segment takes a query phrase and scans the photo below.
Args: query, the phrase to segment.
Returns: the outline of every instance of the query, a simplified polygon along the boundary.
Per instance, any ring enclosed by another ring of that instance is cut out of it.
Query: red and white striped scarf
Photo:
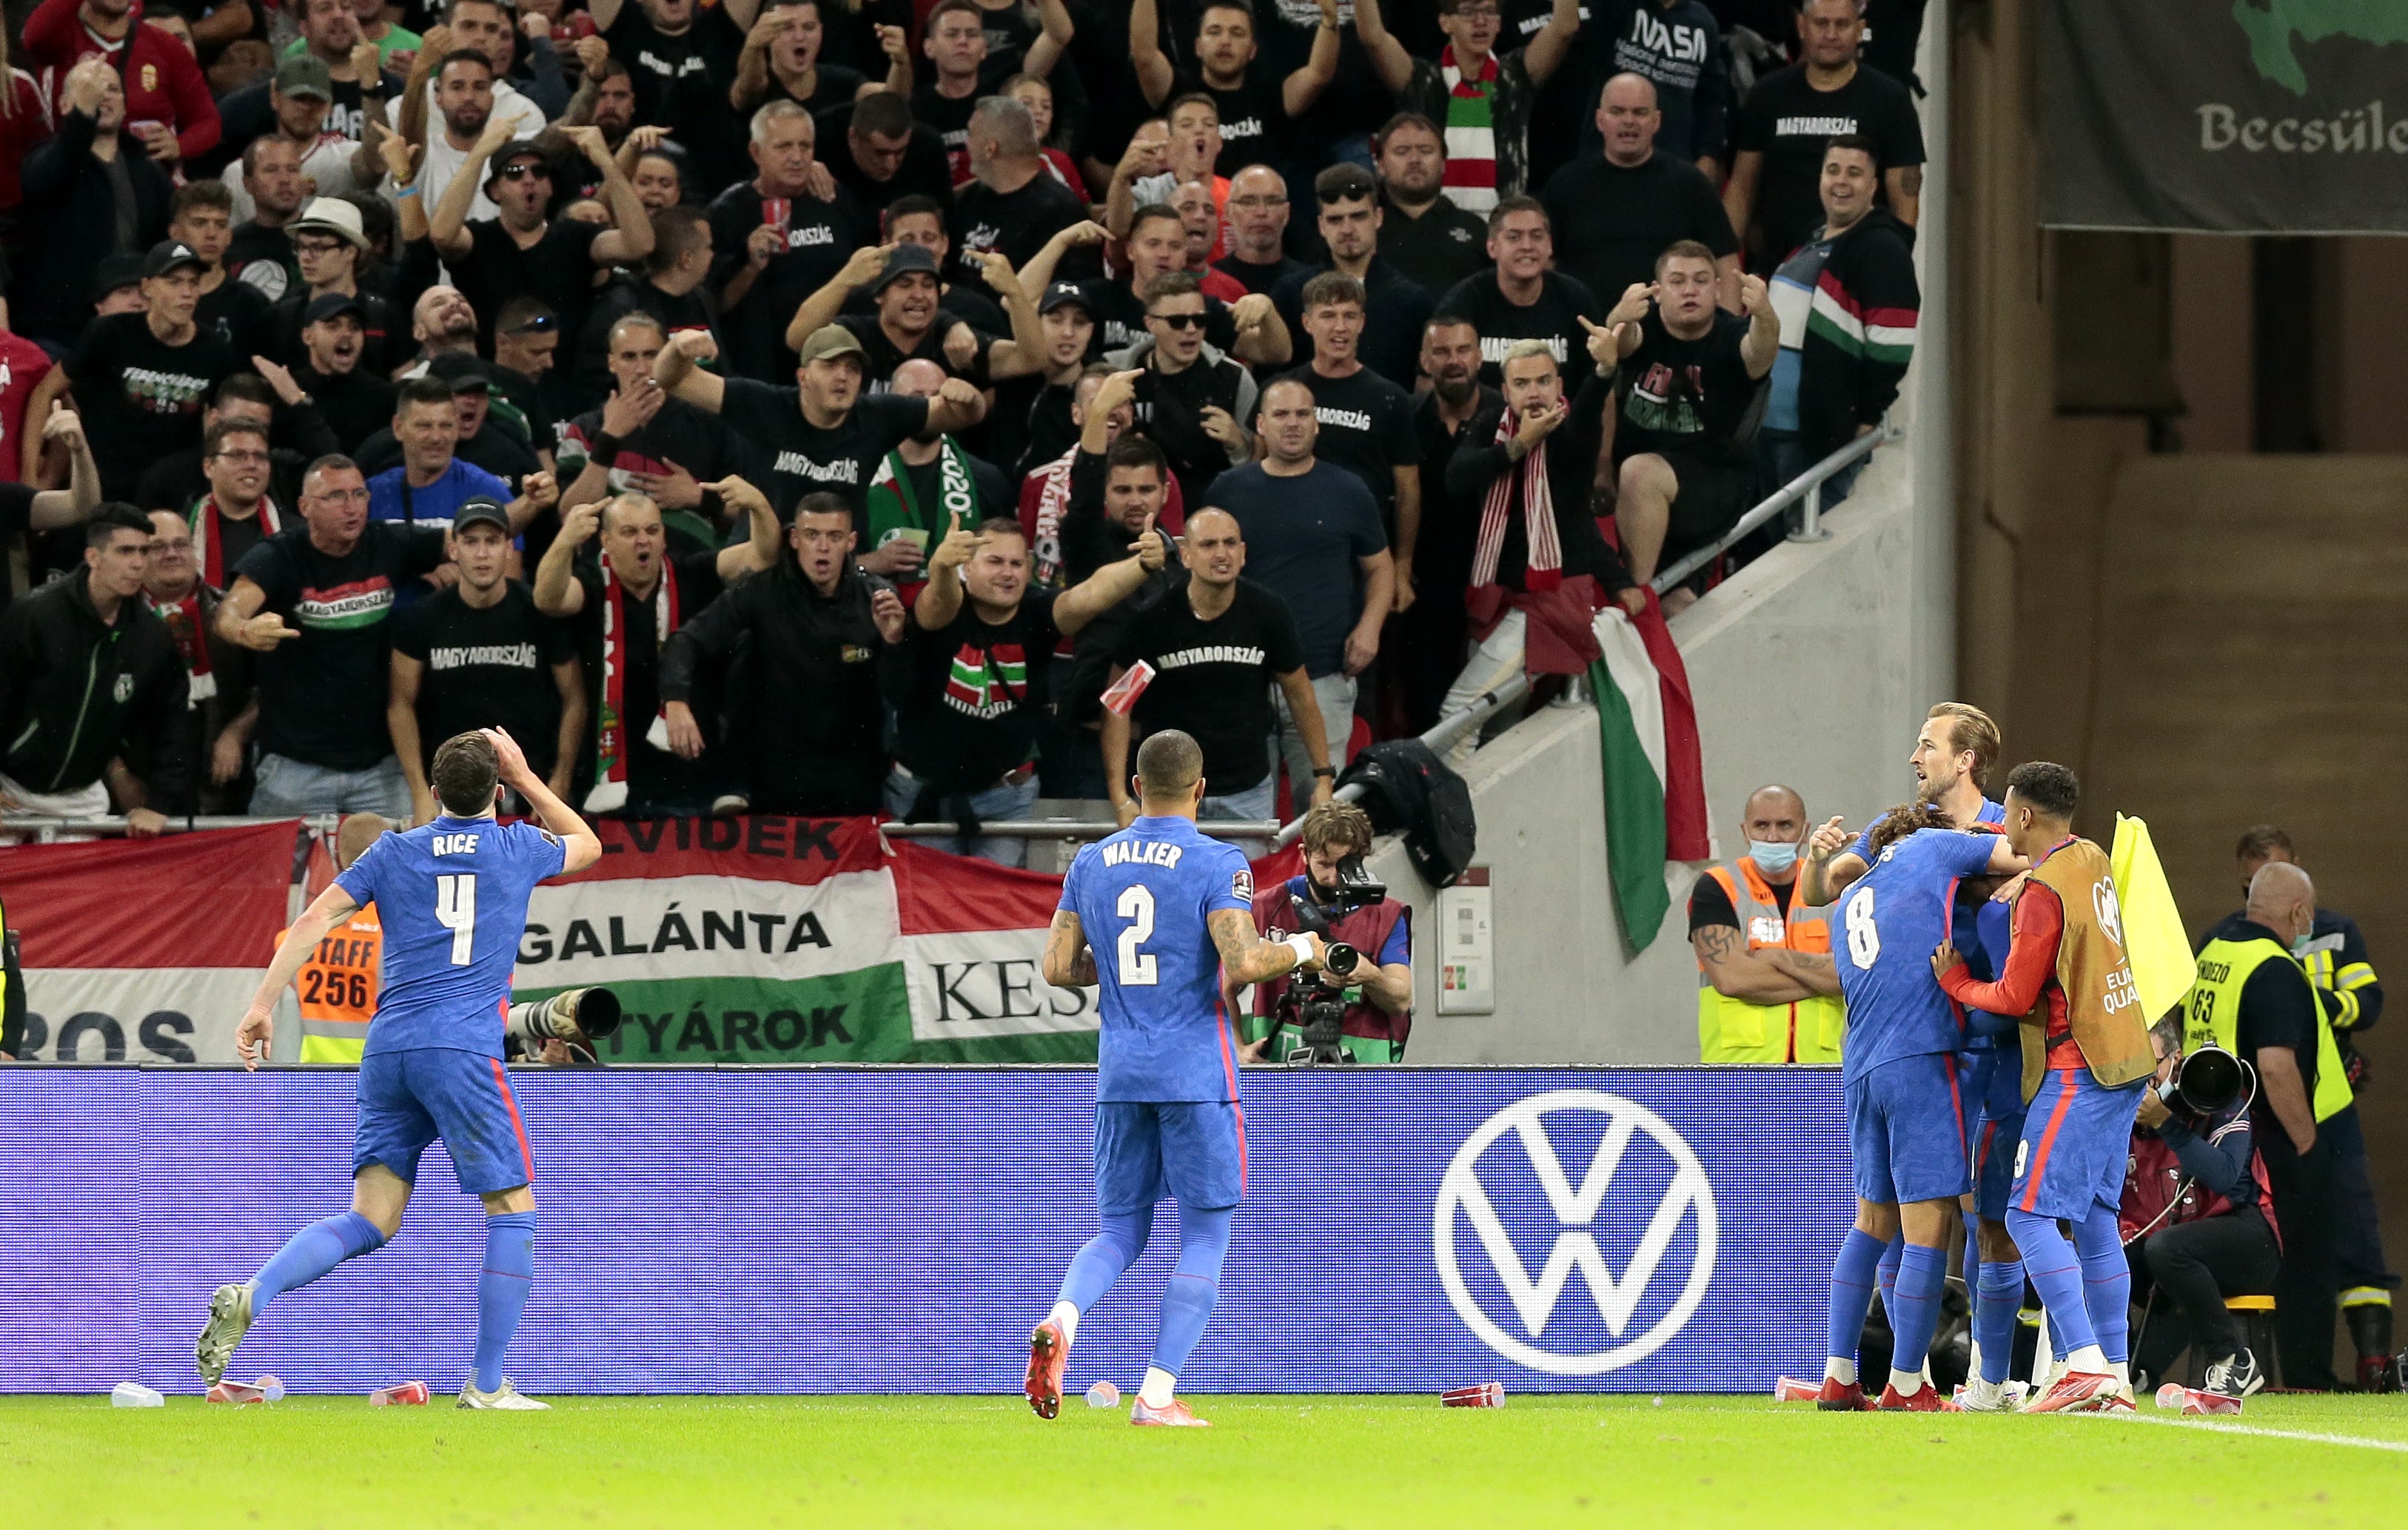
[[[1496,205],[1498,179],[1494,108],[1501,71],[1494,53],[1484,59],[1477,75],[1466,75],[1459,65],[1451,42],[1442,48],[1439,61],[1440,76],[1448,92],[1443,129],[1445,154],[1442,187],[1449,200],[1473,212],[1484,213]]]
[[[612,574],[607,551],[599,559],[602,588],[602,671],[599,704],[595,715],[596,739],[595,779],[582,805],[590,812],[609,812],[624,807],[628,796],[628,758],[631,741],[624,712],[628,653],[625,585]],[[653,598],[655,644],[665,644],[679,623],[680,598],[674,571],[664,564]]]
[[[214,589],[224,590],[228,583],[221,522],[225,519],[215,504],[213,494],[205,496],[194,505],[188,518],[194,545],[194,552],[203,580]],[[280,516],[270,496],[263,495],[255,512],[263,536],[275,536],[280,529]]]
[[[1546,461],[1550,439],[1544,437],[1523,459],[1517,469],[1510,468],[1492,482],[1486,493],[1478,528],[1469,594],[1473,610],[1502,608],[1502,593],[1496,589],[1498,567],[1518,479],[1526,548],[1523,589],[1531,594],[1554,590],[1561,584],[1562,550],[1555,522]],[[1519,434],[1520,417],[1509,407],[1500,419],[1493,444],[1504,445]]]

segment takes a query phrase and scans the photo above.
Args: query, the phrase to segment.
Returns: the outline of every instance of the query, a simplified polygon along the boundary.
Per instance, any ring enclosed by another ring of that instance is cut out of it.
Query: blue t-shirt
[[[1304,476],[1275,478],[1255,463],[1228,470],[1212,480],[1201,505],[1228,511],[1238,522],[1246,546],[1245,576],[1281,596],[1293,615],[1309,678],[1319,678],[1343,669],[1345,638],[1362,614],[1360,559],[1386,551],[1387,541],[1379,505],[1358,475],[1320,460]]]
[[[449,528],[460,506],[469,498],[482,494],[508,505],[514,496],[505,481],[485,470],[455,458],[447,472],[430,486],[408,487],[405,480],[407,465],[386,470],[368,479],[371,520],[410,522],[422,526]]]
[[[1082,850],[1066,879],[1058,908],[1077,915],[1097,967],[1100,992],[1099,1101],[1227,1101],[1237,1099],[1236,1040],[1221,988],[1220,958],[1206,923],[1210,913],[1227,908],[1250,916],[1254,891],[1249,862],[1235,846],[1207,837],[1187,818],[1139,817],[1130,827]]]
[[[455,818],[446,813],[425,826],[380,837],[335,879],[358,904],[375,903],[383,935],[383,973],[377,1008],[364,1050],[370,1053],[416,1048],[456,1049],[498,1058],[502,1055],[502,1024],[531,890],[564,870],[566,848],[560,837],[531,823]]]
[[[1956,879],[1984,872],[1999,841],[1995,835],[1924,828],[1884,849],[1868,872],[1840,898],[1832,948],[1848,1014],[1843,1075],[1851,1080],[1885,1063],[1925,1053],[1954,1053],[1963,1037],[1952,1006],[1931,972],[1930,957],[1946,932],[1946,917]]]
[[[1868,825],[1850,848],[1850,852],[1870,864],[1873,858],[1870,849],[1870,831],[1887,818],[1885,813]],[[2003,826],[2004,821],[2003,808],[2000,803],[1985,798],[1975,820],[1982,823]]]

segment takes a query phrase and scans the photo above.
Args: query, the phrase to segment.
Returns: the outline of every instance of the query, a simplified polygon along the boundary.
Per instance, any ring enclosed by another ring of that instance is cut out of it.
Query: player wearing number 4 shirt
[[[1831,956],[1849,1011],[1843,1076],[1857,1215],[1835,1263],[1828,1315],[1828,1357],[1818,1405],[1850,1411],[1867,1407],[1855,1359],[1883,1251],[1902,1228],[1906,1239],[1889,1310],[1896,1336],[1890,1380],[1879,1397],[1882,1409],[1948,1410],[1922,1374],[1944,1285],[1948,1235],[1970,1180],[1956,1059],[1962,1027],[1929,971],[1929,953],[1942,943],[1956,882],[1963,878],[2020,872],[2026,865],[1999,835],[1958,832],[1928,803],[1894,808],[1876,823],[1868,842],[1870,867],[1840,896],[1838,924],[1845,934]],[[1836,817],[1813,834],[1797,897],[1811,907],[1825,902],[1829,865],[1848,842]],[[1767,954],[1782,964],[1818,964],[1826,958],[1783,951]]]
[[[219,1287],[194,1351],[200,1376],[214,1388],[244,1335],[275,1298],[381,1246],[398,1231],[423,1150],[439,1136],[451,1156],[461,1190],[480,1198],[489,1211],[473,1371],[460,1389],[461,1408],[537,1410],[547,1406],[519,1394],[500,1367],[531,1289],[536,1216],[528,1140],[502,1065],[503,1022],[529,896],[538,882],[590,866],[600,855],[599,842],[579,816],[552,794],[506,732],[487,730],[452,736],[436,751],[431,775],[443,811],[430,824],[379,839],[346,868],[287,933],[236,1034],[246,1067],[256,1067],[272,1041],[271,1007],[319,942],[360,907],[376,905],[384,934],[384,978],[358,1075],[352,1209],[299,1230],[248,1282]],[[505,784],[532,805],[546,827],[496,822],[494,806]]]
[[[1252,872],[1242,852],[1199,833],[1194,822],[1207,789],[1200,748],[1186,733],[1164,729],[1140,745],[1132,783],[1142,811],[1128,827],[1082,851],[1067,879],[1043,958],[1043,977],[1054,986],[1098,986],[1101,1024],[1094,1155],[1099,1231],[1074,1257],[1052,1311],[1033,1330],[1025,1392],[1040,1418],[1057,1416],[1068,1351],[1082,1316],[1140,1255],[1150,1239],[1154,1205],[1168,1194],[1179,1203],[1180,1257],[1162,1301],[1156,1349],[1130,1416],[1133,1424],[1202,1425],[1173,1394],[1176,1380],[1217,1303],[1219,1276],[1245,1176],[1243,1124],[1229,991],[1321,964],[1323,943],[1310,933],[1277,943],[1259,939],[1252,918]]]

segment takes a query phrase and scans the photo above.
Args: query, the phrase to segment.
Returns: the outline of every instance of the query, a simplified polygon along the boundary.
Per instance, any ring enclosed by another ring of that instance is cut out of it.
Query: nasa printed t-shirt
[[[801,413],[796,387],[777,387],[746,379],[732,379],[725,383],[722,417],[769,458],[767,494],[781,522],[791,522],[796,502],[812,492],[832,492],[844,497],[861,522],[867,489],[881,457],[926,428],[930,399],[885,394],[858,398],[842,422],[829,430],[814,426]]]
[[[295,526],[266,539],[243,557],[234,572],[258,585],[265,596],[262,610],[278,614],[303,635],[256,657],[260,717],[256,741],[269,753],[345,772],[373,767],[393,752],[385,715],[389,679],[389,630],[397,587],[419,579],[446,560],[444,531],[370,521],[351,551],[335,557],[312,546],[308,526]]]
[[[169,346],[152,335],[146,313],[97,317],[88,327],[66,365],[76,401],[100,468],[104,497],[128,501],[143,468],[160,458],[201,445],[203,409],[219,380],[247,366],[247,360],[208,328],[196,328],[194,338],[180,346]]]

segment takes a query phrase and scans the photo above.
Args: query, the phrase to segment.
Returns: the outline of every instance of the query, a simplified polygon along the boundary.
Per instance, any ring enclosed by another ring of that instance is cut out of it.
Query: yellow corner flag
[[[2196,965],[2182,920],[2144,821],[2118,814],[2111,857],[2112,872],[2120,907],[2127,959],[2143,1003],[2144,1019],[2151,1023],[2185,1001],[2196,977]]]

